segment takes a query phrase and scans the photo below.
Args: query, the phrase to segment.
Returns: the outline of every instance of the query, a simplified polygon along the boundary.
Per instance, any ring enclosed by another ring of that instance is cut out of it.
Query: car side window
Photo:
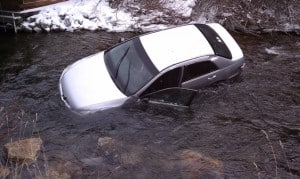
[[[167,72],[154,81],[143,93],[141,96],[143,96],[150,93],[164,89],[172,87],[178,87],[180,82],[182,68],[177,68]]]
[[[198,77],[209,73],[214,71],[218,70],[218,68],[213,62],[209,61],[203,61],[205,62],[200,62],[192,64],[185,66],[184,71],[182,82],[188,81],[190,80]]]

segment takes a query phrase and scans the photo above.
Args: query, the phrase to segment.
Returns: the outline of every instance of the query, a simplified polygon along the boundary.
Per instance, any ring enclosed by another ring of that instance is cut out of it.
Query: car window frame
[[[210,60],[205,60],[203,61],[199,61],[185,65],[184,65],[182,73],[181,82],[181,84],[188,83],[196,80],[200,78],[215,72],[221,69],[219,67],[217,64]],[[187,66],[195,65],[201,63],[206,63],[206,62],[210,63],[216,68],[212,70],[211,70],[208,72],[206,72],[196,76],[194,76],[191,78],[190,78],[187,80],[184,79],[186,70],[187,68]]]
[[[142,97],[148,94],[158,91],[168,88],[175,87],[181,87],[181,82],[182,78],[183,68],[182,66],[174,66],[174,67],[166,71],[162,72],[151,80],[138,94],[139,94],[138,96]],[[151,86],[155,83],[161,78],[171,72],[175,70],[177,70],[178,68],[179,72],[177,82],[177,86],[171,86],[159,89],[154,91],[148,92],[149,88],[151,88]]]

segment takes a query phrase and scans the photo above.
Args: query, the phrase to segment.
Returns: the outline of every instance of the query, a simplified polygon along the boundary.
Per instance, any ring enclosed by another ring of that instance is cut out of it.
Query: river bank
[[[27,18],[19,27],[20,31],[34,32],[67,31],[71,32],[81,30],[104,30],[112,32],[138,31],[143,32],[167,28],[177,25],[191,23],[197,23],[218,22],[230,30],[252,33],[285,32],[291,32],[300,33],[300,4],[294,0],[276,1],[261,1],[253,2],[250,0],[238,0],[240,1],[227,0],[223,1],[219,0],[208,1],[194,0],[179,1],[165,0],[155,0],[150,2],[145,0],[141,0],[137,2],[132,0],[108,0],[104,1],[100,0],[71,0],[66,2],[41,8],[40,13]]]

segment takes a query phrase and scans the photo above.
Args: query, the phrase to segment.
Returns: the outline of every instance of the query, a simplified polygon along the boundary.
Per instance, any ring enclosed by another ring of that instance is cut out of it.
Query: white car
[[[195,90],[219,81],[229,79],[239,74],[245,65],[242,50],[230,34],[220,24],[214,23],[207,24],[196,24],[186,25],[141,35],[120,43],[113,47],[82,59],[67,67],[62,74],[59,83],[61,98],[68,107],[76,111],[92,111],[101,110],[122,105],[128,98],[142,99],[146,99],[153,102],[166,103],[177,105],[189,105],[192,99]]]

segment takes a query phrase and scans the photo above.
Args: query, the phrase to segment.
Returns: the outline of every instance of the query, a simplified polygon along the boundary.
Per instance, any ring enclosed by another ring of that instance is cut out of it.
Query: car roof
[[[187,25],[156,32],[145,35],[139,37],[142,44],[146,52],[158,70],[160,71],[174,64],[201,56],[212,55],[214,54],[214,51],[205,37],[198,28],[194,25]]]

